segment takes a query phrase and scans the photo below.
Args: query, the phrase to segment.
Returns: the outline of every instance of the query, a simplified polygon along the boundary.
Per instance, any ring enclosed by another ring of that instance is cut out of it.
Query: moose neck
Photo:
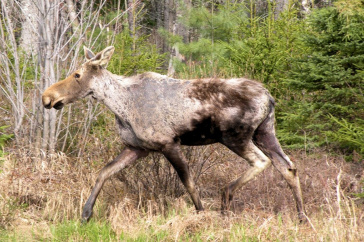
[[[92,85],[93,93],[93,97],[99,101],[103,103],[114,113],[119,116],[121,116],[125,113],[124,111],[124,107],[128,99],[127,94],[126,87],[122,80],[123,80],[123,76],[116,75],[104,69],[101,75],[94,78],[96,79]]]

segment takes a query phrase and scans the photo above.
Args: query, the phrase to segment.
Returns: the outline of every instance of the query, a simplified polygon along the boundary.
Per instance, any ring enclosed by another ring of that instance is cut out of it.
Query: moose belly
[[[209,119],[206,119],[201,122],[195,123],[192,130],[187,130],[181,131],[179,132],[179,136],[175,137],[175,139],[179,139],[181,144],[184,145],[192,145],[190,146],[199,145],[205,145],[215,143],[220,141],[221,139],[221,132],[219,128],[211,121],[211,118],[207,118]]]

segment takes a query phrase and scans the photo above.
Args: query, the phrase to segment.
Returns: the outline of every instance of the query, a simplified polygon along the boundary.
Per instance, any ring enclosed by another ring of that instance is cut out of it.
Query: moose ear
[[[94,65],[98,65],[104,67],[106,67],[109,61],[110,60],[115,48],[112,46],[108,46],[110,47],[106,47],[103,51],[100,52],[90,60],[90,63]]]
[[[88,61],[95,57],[95,54],[89,49],[85,46],[84,47],[84,54],[87,61],[88,59]]]

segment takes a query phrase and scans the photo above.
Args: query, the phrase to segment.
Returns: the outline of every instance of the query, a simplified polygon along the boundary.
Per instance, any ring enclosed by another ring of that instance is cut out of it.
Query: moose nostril
[[[49,105],[44,105],[45,108],[50,109],[51,109],[51,103],[47,104]]]
[[[42,99],[43,104],[45,108],[49,109],[51,108],[51,104],[52,102],[51,98],[47,96],[43,96]]]

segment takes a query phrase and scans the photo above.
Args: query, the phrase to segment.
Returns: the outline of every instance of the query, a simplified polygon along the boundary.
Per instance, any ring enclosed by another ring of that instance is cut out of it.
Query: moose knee
[[[263,159],[259,160],[253,161],[255,162],[251,165],[258,170],[260,172],[266,169],[271,163],[272,162],[268,159]]]
[[[292,176],[297,176],[297,169],[295,168],[288,168],[288,171],[292,174],[294,175]]]

